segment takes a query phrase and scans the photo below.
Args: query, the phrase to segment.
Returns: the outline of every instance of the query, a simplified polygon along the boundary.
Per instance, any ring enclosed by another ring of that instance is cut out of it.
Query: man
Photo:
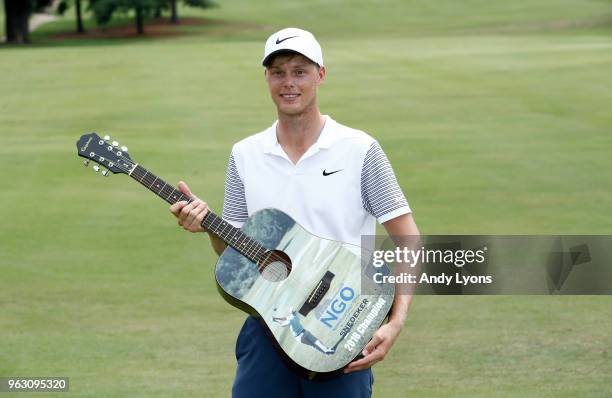
[[[301,29],[287,28],[271,35],[266,42],[262,64],[271,97],[277,109],[278,120],[269,128],[234,145],[228,165],[222,218],[239,228],[251,214],[265,207],[278,208],[291,216],[308,231],[318,236],[359,245],[362,235],[375,235],[375,220],[382,224],[390,236],[418,235],[418,230],[412,218],[410,209],[386,156],[376,141],[366,133],[349,128],[320,113],[317,102],[317,90],[327,77],[321,47],[313,35]],[[349,364],[342,376],[322,382],[301,379],[286,368],[259,323],[251,317],[247,318],[236,343],[237,372],[233,388],[233,397],[370,397],[373,380],[371,366],[384,359],[401,331],[411,299],[410,295],[397,294],[387,323],[380,327],[363,351],[364,357]],[[189,202],[178,202],[169,209],[178,219],[179,225],[190,232],[202,232],[201,222],[208,210],[207,204],[194,196],[182,180],[178,189],[195,200]],[[212,247],[220,255],[226,245],[209,232]]]

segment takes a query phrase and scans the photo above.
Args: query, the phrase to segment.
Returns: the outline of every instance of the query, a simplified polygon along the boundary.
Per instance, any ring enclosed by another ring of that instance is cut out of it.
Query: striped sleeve
[[[248,219],[248,213],[243,182],[238,172],[234,158],[233,153],[230,156],[228,164],[226,177],[223,208],[222,214],[222,218],[234,226],[239,228]]]
[[[381,223],[385,222],[398,216],[411,212],[409,205],[398,183],[390,163],[386,155],[383,151],[378,142],[373,142],[367,152],[363,163],[361,177],[361,190],[362,202],[364,209]]]

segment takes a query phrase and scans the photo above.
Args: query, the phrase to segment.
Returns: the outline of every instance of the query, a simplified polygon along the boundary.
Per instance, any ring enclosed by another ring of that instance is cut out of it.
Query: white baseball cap
[[[267,40],[265,45],[264,56],[261,63],[265,66],[270,56],[280,51],[293,51],[303,55],[320,66],[323,66],[323,57],[320,45],[312,33],[298,28],[285,28],[271,35]]]

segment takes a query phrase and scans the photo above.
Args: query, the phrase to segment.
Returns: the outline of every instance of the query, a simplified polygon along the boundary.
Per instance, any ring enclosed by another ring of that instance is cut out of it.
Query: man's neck
[[[299,115],[290,115],[278,114],[277,137],[279,143],[285,152],[295,165],[300,158],[317,140],[325,124],[325,118],[319,111],[315,106],[310,112],[305,112]]]

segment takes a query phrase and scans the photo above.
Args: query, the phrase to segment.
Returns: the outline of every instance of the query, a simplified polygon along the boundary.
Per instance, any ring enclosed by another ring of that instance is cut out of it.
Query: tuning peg
[[[100,167],[98,165],[94,165],[93,168],[94,172],[98,172],[100,171]]]
[[[90,161],[89,159],[85,159],[83,163],[86,168],[89,164],[90,162]]]
[[[113,141],[112,144],[112,146],[117,147],[119,146],[119,143],[117,141]]]
[[[104,138],[104,140],[108,141],[112,138],[108,135],[106,135],[102,138]]]
[[[108,177],[109,175],[109,170],[104,170],[103,169],[102,174],[104,177]]]
[[[121,146],[121,151],[126,152],[128,152],[128,148],[125,146]]]

